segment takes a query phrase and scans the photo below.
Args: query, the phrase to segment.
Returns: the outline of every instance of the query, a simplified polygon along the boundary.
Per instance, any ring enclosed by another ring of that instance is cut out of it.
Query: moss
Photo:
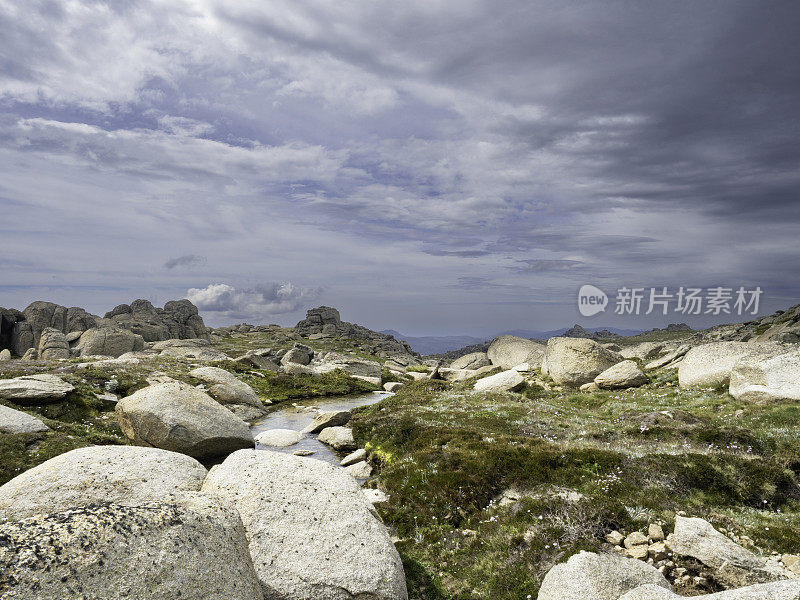
[[[121,435],[115,435],[90,426],[60,426],[57,422],[47,421],[48,426],[57,428],[49,432],[30,434],[0,434],[0,486],[23,472],[54,457],[74,449],[96,444],[118,444],[125,443]]]
[[[354,412],[352,423],[356,439],[370,451],[379,470],[376,483],[390,495],[390,504],[381,508],[382,517],[404,539],[399,550],[412,568],[408,588],[422,597],[513,599],[535,594],[546,570],[581,549],[597,549],[609,529],[636,530],[657,519],[669,523],[679,509],[695,516],[750,514],[745,531],[766,550],[786,551],[798,536],[788,532],[800,522],[800,490],[787,447],[798,431],[785,433],[770,425],[793,417],[800,408],[743,406],[723,392],[648,387],[625,391],[574,395],[535,389],[527,394],[479,394],[442,381],[411,382],[392,397]],[[500,508],[495,501],[508,488],[524,491],[522,500]],[[565,489],[580,499],[559,495]]]
[[[266,371],[261,371],[259,375],[245,373],[241,378],[257,392],[262,399],[277,402],[288,400],[330,396],[361,394],[377,390],[378,386],[353,377],[342,370],[337,370],[317,376],[306,374],[279,374]]]

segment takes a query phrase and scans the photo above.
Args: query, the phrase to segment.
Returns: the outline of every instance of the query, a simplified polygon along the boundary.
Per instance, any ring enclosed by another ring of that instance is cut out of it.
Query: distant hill
[[[438,354],[482,343],[486,341],[485,339],[468,336],[423,336],[419,337],[407,336],[395,330],[384,330],[379,333],[391,335],[398,340],[406,341],[414,351],[424,355],[434,354]]]
[[[528,339],[545,339],[562,335],[570,329],[562,328],[556,330],[542,331],[519,329],[504,331],[488,338],[480,338],[472,336],[407,336],[395,330],[387,329],[380,332],[394,337],[398,340],[406,341],[414,351],[424,355],[440,354],[470,346],[480,345],[500,335],[512,335]],[[622,336],[637,335],[642,330],[635,330],[612,328],[590,328],[585,331],[593,333],[599,331],[607,331]]]
[[[572,328],[564,328],[546,331],[542,331],[519,329],[505,331],[497,335],[513,335],[524,338],[548,339],[551,337],[561,336],[574,327]],[[643,330],[623,329],[610,327],[608,328],[587,328],[586,331],[593,333],[603,331],[607,331],[620,336],[627,336],[639,334]]]

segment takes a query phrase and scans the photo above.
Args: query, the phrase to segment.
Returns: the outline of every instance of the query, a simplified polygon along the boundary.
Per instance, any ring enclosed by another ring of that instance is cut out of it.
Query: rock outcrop
[[[247,424],[204,392],[189,385],[177,382],[169,382],[149,386],[118,402],[116,411],[121,430],[133,443],[179,452],[197,458],[207,458],[226,455],[238,449],[253,447],[253,439]]]
[[[762,342],[771,341],[787,343],[800,343],[800,305],[796,305],[784,310],[780,310],[771,315],[760,317],[744,323],[720,325],[698,333],[696,337],[698,343],[705,343],[719,341],[747,341]]]
[[[188,299],[167,302],[162,310],[154,307],[148,300],[136,300],[130,305],[120,305],[101,318],[91,314],[82,308],[76,307],[68,308],[51,302],[35,301],[22,311],[0,308],[0,349],[7,348],[17,355],[22,356],[30,349],[38,350],[41,358],[41,337],[45,330],[52,329],[65,335],[82,333],[92,329],[113,327],[128,330],[148,341],[194,338],[208,338],[207,330],[195,306]],[[48,340],[45,349],[51,344]]]
[[[86,331],[81,335],[76,347],[81,356],[110,356],[116,358],[126,353],[140,351],[144,349],[144,340],[141,336],[126,329],[115,327],[104,327],[102,328],[93,328]]]
[[[34,515],[59,511],[106,502],[134,506],[153,501],[163,501],[169,494],[199,490],[208,471],[198,462],[186,455],[159,449],[128,446],[91,446],[66,452],[24,472],[0,487],[0,517],[12,520],[20,520]]]
[[[130,330],[134,333],[142,336],[145,341],[160,341],[173,339],[207,338],[208,333],[196,306],[186,299],[170,301],[166,303],[163,309],[156,308],[147,300],[139,299],[128,305],[119,305],[105,315],[104,319],[111,321],[115,326]]]
[[[60,331],[51,327],[47,327],[41,333],[38,348],[38,357],[44,360],[68,359],[70,356],[70,351],[69,344],[64,334]]]
[[[575,387],[591,382],[602,372],[623,360],[620,355],[605,348],[593,340],[578,338],[553,337],[548,340],[544,360],[542,364],[542,373],[550,376],[557,384]]]
[[[402,356],[417,356],[406,341],[399,341],[390,335],[380,333],[359,325],[342,321],[338,309],[322,306],[307,311],[306,318],[298,323],[295,329],[301,336],[313,339],[344,337],[364,340],[364,344],[368,353],[389,358],[397,355]]]
[[[231,455],[220,465],[211,470],[202,488],[205,493],[218,495],[236,505],[246,529],[256,572],[267,597],[294,600],[315,598],[337,600],[360,598],[375,600],[406,600],[407,594],[401,561],[385,527],[375,515],[355,480],[338,467],[324,462],[271,451],[242,450]]]
[[[185,495],[167,502],[153,502],[134,507],[115,504],[98,504],[37,516],[3,525],[0,548],[0,589],[5,597],[21,600],[40,600],[46,598],[101,598],[106,599],[137,598],[145,599],[190,597],[208,600],[261,600],[263,596],[254,571],[242,522],[237,512],[216,499],[195,493]]]

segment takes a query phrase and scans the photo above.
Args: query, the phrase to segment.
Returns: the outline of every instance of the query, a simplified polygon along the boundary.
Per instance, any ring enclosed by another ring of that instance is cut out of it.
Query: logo
[[[608,296],[600,289],[592,285],[586,284],[581,287],[578,294],[578,308],[581,315],[585,317],[589,317],[604,311],[608,303]]]

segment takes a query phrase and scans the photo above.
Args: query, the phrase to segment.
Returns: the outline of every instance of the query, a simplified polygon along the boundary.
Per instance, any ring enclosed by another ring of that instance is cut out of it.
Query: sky
[[[102,313],[139,297],[159,303],[188,296],[210,326],[245,322],[293,325],[314,305],[336,306],[345,320],[406,333],[488,335],[511,328],[552,329],[573,324],[643,329],[684,321],[696,326],[747,320],[732,314],[614,314],[614,293],[621,288],[761,288],[759,314],[800,303],[800,5],[796,1],[678,0],[670,1],[364,0],[0,0],[0,306],[20,308],[41,299]],[[612,295],[608,310],[587,318],[578,313],[577,292],[588,283]]]

